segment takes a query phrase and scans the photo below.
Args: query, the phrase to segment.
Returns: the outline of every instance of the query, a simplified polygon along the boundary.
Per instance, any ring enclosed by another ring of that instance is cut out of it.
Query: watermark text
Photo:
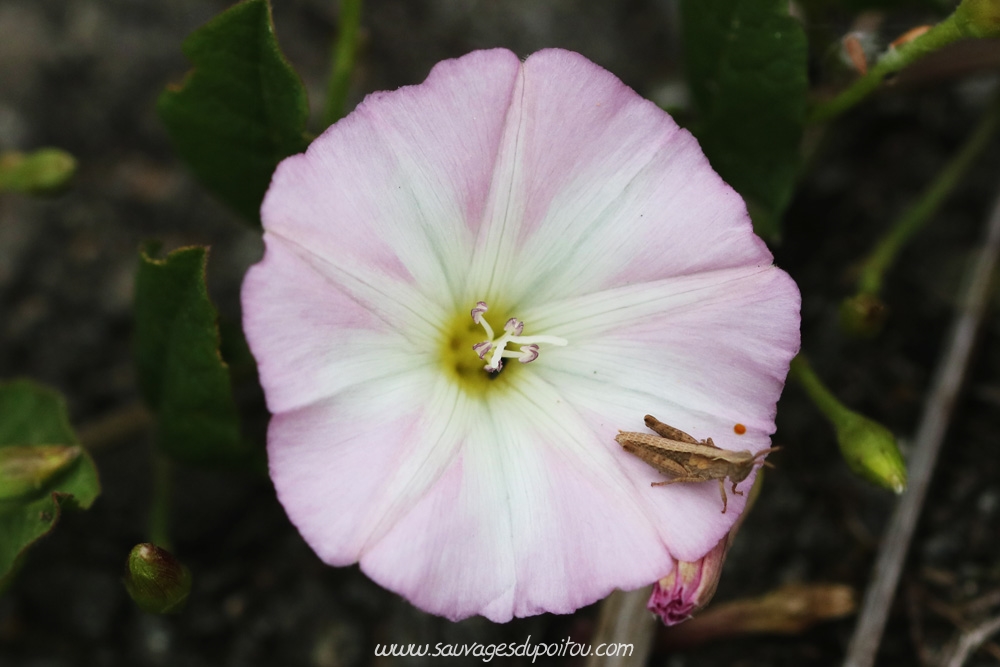
[[[542,657],[585,657],[591,655],[617,657],[630,657],[633,653],[633,643],[602,643],[595,646],[586,643],[574,642],[568,637],[561,642],[545,643],[533,643],[530,636],[522,643],[515,642],[488,644],[475,642],[462,644],[446,643],[376,644],[375,657],[478,657],[485,663],[495,658],[522,657],[531,658],[532,663]]]

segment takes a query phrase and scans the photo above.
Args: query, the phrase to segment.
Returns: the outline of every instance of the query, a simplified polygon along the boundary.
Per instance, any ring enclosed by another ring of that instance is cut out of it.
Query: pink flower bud
[[[676,625],[690,618],[692,614],[707,605],[715,593],[730,540],[726,536],[699,561],[693,562],[678,561],[671,573],[656,583],[647,606],[650,611],[658,615],[666,626]]]

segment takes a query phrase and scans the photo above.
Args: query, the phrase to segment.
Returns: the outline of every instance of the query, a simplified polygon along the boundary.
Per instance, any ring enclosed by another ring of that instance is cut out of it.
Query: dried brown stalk
[[[986,240],[973,263],[963,298],[954,319],[945,352],[940,361],[915,440],[909,467],[909,485],[905,494],[900,498],[885,535],[874,567],[872,580],[866,593],[855,631],[844,663],[845,667],[869,667],[873,665],[897,586],[903,563],[915,529],[934,467],[970,358],[977,331],[987,304],[1000,246],[1000,198],[997,199],[987,225]]]
[[[665,648],[689,647],[722,638],[748,634],[798,634],[820,622],[841,618],[853,613],[857,606],[856,595],[851,587],[840,584],[789,584],[761,597],[714,604],[710,609],[681,625],[661,630],[659,645]]]

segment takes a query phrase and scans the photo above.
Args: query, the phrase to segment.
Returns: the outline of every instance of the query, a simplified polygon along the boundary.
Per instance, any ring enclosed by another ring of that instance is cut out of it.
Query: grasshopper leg
[[[732,492],[737,495],[744,495],[742,491],[738,491],[736,487],[738,482],[733,482],[732,485]]]
[[[708,481],[701,477],[677,477],[673,479],[650,483],[652,487],[668,485],[681,482],[687,482],[694,483]],[[722,514],[726,513],[728,502],[728,498],[726,492],[724,479],[720,479],[719,482],[720,491],[723,502]],[[742,492],[735,491],[739,495],[743,495]]]
[[[672,484],[680,482],[702,482],[707,481],[703,478],[697,477],[676,477],[669,480],[651,483],[651,487],[660,486]]]

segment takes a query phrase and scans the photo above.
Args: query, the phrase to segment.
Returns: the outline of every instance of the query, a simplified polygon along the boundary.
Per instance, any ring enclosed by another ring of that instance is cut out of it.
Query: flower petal
[[[527,59],[517,89],[485,225],[480,231],[467,299],[481,298],[502,284],[505,296],[512,304],[535,304],[627,284],[744,265],[771,264],[771,256],[763,242],[754,235],[743,201],[712,169],[692,136],[652,103],[643,99],[610,73],[577,54],[555,49],[538,52]]]
[[[710,438],[723,449],[756,451],[769,447],[769,436],[774,430],[775,406],[791,359],[798,350],[798,290],[787,274],[773,267],[747,267],[664,280],[581,297],[552,307],[539,307],[524,317],[550,333],[570,339],[568,346],[544,351],[534,370],[551,385],[560,388],[567,403],[578,407],[595,430],[613,438],[617,430],[642,430],[642,415],[649,413],[699,439]],[[696,560],[704,554],[699,543],[686,543],[686,515],[665,508],[660,516],[678,560]],[[635,474],[651,482],[664,478],[647,465]],[[740,514],[743,498],[730,499],[730,524]],[[661,489],[649,499],[670,504],[667,495],[681,485]],[[706,496],[719,495],[716,484],[698,485]],[[732,428],[738,423],[746,427],[745,434],[737,435]],[[717,542],[729,527],[712,536]]]
[[[673,564],[670,548],[659,536],[656,517],[649,514],[612,450],[599,442],[555,391],[540,383],[482,404],[462,453],[433,488],[361,561],[362,569],[380,583],[399,592],[424,609],[456,619],[478,613],[496,621],[545,612],[568,613],[607,595],[615,588],[638,588],[668,573]],[[708,522],[726,523],[709,514]],[[703,552],[715,544],[706,538]]]
[[[267,251],[263,260],[248,271],[242,290],[245,334],[258,362],[258,370],[272,414],[297,408],[355,384],[428,364],[427,355],[413,354],[413,347],[430,346],[444,311],[424,298],[408,283],[375,272],[363,282],[356,281],[285,238],[267,233],[265,237]]]
[[[290,518],[313,549],[326,562],[337,566],[357,562],[364,553],[383,538],[429,489],[439,487],[446,468],[455,460],[468,432],[467,411],[456,410],[462,400],[456,387],[427,373],[411,372],[356,385],[332,398],[273,416],[268,435],[268,453],[272,481]]]
[[[520,63],[513,53],[502,49],[477,52],[436,65],[422,85],[369,95],[353,113],[336,123],[311,145],[307,153],[287,159],[279,165],[261,209],[265,230],[289,239],[360,280],[376,271],[419,285],[424,294],[450,294],[453,301],[460,296],[467,273],[469,250],[481,219]]]

